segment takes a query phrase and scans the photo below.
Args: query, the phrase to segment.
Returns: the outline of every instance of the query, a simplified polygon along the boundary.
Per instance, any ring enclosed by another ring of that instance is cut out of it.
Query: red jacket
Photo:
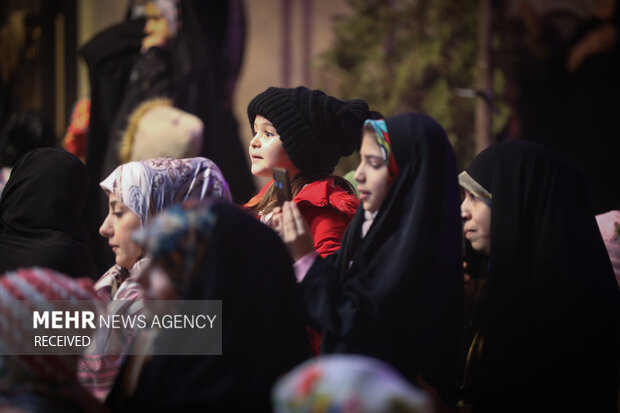
[[[314,242],[314,247],[318,254],[324,257],[338,251],[343,236],[347,226],[353,217],[359,204],[357,197],[334,183],[333,177],[312,182],[304,186],[300,192],[293,199],[309,226]],[[309,343],[315,356],[320,354],[321,335],[311,328],[307,327]],[[261,201],[265,193],[273,182],[273,179],[263,187],[260,192],[247,203],[246,207],[254,206]]]
[[[348,224],[351,220],[357,209],[359,202],[355,195],[348,192],[343,188],[335,184],[333,178],[326,179],[312,182],[306,185],[302,189],[293,199],[308,224],[314,240],[314,247],[318,254],[324,257],[333,253],[339,249],[341,240]],[[270,181],[245,206],[247,207],[256,205],[274,181]]]

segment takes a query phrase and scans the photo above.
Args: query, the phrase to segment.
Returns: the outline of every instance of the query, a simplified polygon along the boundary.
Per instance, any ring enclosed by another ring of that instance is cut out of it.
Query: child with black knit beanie
[[[338,250],[343,235],[359,204],[351,186],[344,178],[331,175],[339,159],[358,149],[361,142],[363,123],[368,118],[379,116],[370,110],[366,102],[360,99],[343,101],[327,95],[319,90],[312,90],[300,86],[295,88],[284,88],[270,87],[252,99],[247,108],[249,121],[254,136],[249,145],[249,151],[252,163],[251,171],[254,176],[272,177],[273,167],[286,168],[291,180],[291,194],[301,213],[307,221],[313,238],[315,250],[322,256],[327,256]],[[244,206],[266,223],[270,223],[277,201],[272,180]],[[312,343],[318,350],[318,340]]]
[[[254,136],[249,145],[249,151],[252,162],[252,173],[257,176],[272,177],[273,167],[281,167],[287,170],[291,179],[291,190],[293,199],[308,222],[314,239],[315,248],[320,255],[329,255],[337,250],[342,236],[359,203],[350,186],[343,178],[331,175],[339,159],[352,153],[360,146],[364,119],[376,117],[376,113],[370,111],[366,102],[360,99],[343,101],[327,95],[319,90],[311,90],[300,86],[296,88],[283,88],[271,87],[255,97],[248,105],[248,117]],[[276,195],[271,181],[244,206],[259,215],[262,221],[268,223],[276,204]]]

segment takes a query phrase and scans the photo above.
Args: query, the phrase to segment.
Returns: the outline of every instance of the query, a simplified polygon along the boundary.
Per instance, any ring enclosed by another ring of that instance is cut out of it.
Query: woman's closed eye
[[[112,210],[110,214],[118,218],[122,217],[125,211],[121,209],[116,209],[118,210]]]
[[[375,169],[379,169],[387,164],[386,163],[382,158],[381,158],[373,156],[368,156],[366,159],[369,166]]]

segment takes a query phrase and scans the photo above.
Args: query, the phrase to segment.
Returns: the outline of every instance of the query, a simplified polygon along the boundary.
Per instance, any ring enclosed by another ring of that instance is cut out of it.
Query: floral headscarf
[[[310,360],[297,367],[279,380],[274,387],[272,394],[276,413],[296,413],[308,412],[316,413],[329,412],[372,413],[391,412],[427,413],[431,411],[430,399],[427,394],[411,385],[388,365],[372,358],[352,355],[328,355]]]
[[[219,168],[211,160],[200,157],[183,159],[161,158],[126,163],[116,168],[100,185],[105,190],[115,195],[128,207],[141,218],[142,227],[146,226],[150,213],[155,214],[172,205],[182,203],[189,200],[202,200],[207,197],[219,200],[231,200],[228,185]]]

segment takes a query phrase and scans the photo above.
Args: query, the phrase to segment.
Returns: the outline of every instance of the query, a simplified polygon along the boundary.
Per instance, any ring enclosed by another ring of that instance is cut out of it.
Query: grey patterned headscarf
[[[201,157],[183,159],[161,158],[126,163],[117,168],[99,185],[106,191],[114,194],[128,207],[141,218],[142,227],[148,223],[149,213],[157,214],[167,207],[190,200],[198,201],[208,197],[212,199],[232,201],[227,183],[220,170],[211,160]]]

